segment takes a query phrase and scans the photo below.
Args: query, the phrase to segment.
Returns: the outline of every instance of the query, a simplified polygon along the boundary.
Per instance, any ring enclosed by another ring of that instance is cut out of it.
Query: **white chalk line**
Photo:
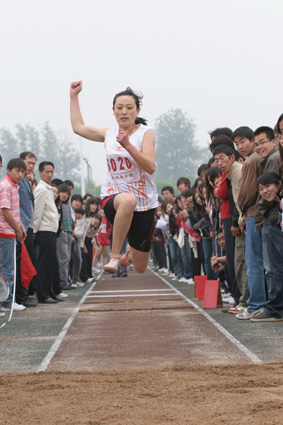
[[[96,281],[95,281],[79,302],[77,306],[72,313],[70,317],[67,321],[62,330],[56,339],[51,348],[37,370],[39,372],[45,371],[53,358],[62,342],[62,341],[71,325],[75,317],[79,311],[81,306],[84,302],[90,292],[95,286],[97,282]],[[100,277],[102,273],[102,271],[97,278],[97,281]]]
[[[118,293],[125,293],[129,292],[135,294],[135,293],[150,292],[175,292],[175,290],[173,289],[144,289],[142,290],[116,290],[98,291],[91,291],[91,294],[97,294]]]
[[[155,293],[157,294],[151,293],[147,293],[149,294],[127,294],[119,295],[115,294],[111,295],[89,295],[88,298],[117,298],[122,297],[120,298],[131,297],[157,297],[168,296],[173,297],[171,296],[178,297],[179,297],[179,294],[173,293]]]
[[[229,340],[241,351],[251,360],[255,363],[261,363],[262,361],[245,346],[238,340],[234,337],[223,327],[214,319],[200,307],[191,300],[188,298],[170,283],[168,282],[162,277],[156,273],[156,272],[149,268],[153,273],[169,286],[174,289],[177,293],[197,310],[204,316]]]

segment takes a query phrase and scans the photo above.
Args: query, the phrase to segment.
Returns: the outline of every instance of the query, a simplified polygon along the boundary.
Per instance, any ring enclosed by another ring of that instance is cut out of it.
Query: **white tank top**
[[[153,181],[153,176],[144,171],[135,161],[129,153],[116,140],[119,130],[118,126],[109,128],[106,134],[104,144],[106,155],[107,166],[106,173],[106,181],[101,190],[101,199],[118,193],[131,193],[135,195],[137,199],[137,205],[134,211],[146,211],[158,207],[158,195],[156,187]],[[155,140],[155,131],[153,128],[140,124],[137,129],[129,138],[130,142],[137,150],[141,151],[143,138],[144,134],[148,131],[152,132]]]

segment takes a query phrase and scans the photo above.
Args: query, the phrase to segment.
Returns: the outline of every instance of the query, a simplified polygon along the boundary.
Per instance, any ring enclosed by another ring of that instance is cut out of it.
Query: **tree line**
[[[175,185],[178,177],[183,176],[193,179],[196,177],[197,167],[203,162],[207,162],[208,156],[208,150],[200,147],[195,137],[196,126],[191,118],[183,111],[177,108],[169,110],[158,117],[155,122],[155,126],[157,134],[156,157],[157,164],[156,181],[158,189],[167,184]],[[59,133],[54,131],[47,121],[42,128],[38,129],[28,124],[24,125],[20,124],[16,124],[13,132],[4,127],[0,128],[0,153],[5,163],[10,159],[14,157],[18,157],[19,153],[25,151],[32,151],[37,157],[39,162],[43,161],[48,159],[54,163],[56,172],[56,178],[73,180],[79,191],[80,185],[80,156],[78,148],[70,142],[67,136],[63,132]],[[86,181],[86,188],[91,189],[98,196],[100,186],[96,186],[95,181]]]

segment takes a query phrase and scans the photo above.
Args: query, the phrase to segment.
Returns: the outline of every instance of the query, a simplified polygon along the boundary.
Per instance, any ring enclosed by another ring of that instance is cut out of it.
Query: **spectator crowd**
[[[283,234],[282,230],[283,120],[283,113],[279,118],[274,128],[263,126],[253,130],[245,125],[233,131],[229,128],[218,128],[210,133],[210,142],[211,159],[198,168],[198,177],[192,186],[188,177],[178,177],[177,186],[179,193],[176,197],[172,186],[163,186],[155,214],[156,228],[152,242],[151,253],[154,268],[173,280],[190,285],[194,285],[194,276],[205,273],[208,280],[219,280],[224,303],[228,305],[228,312],[240,320],[273,322],[283,320]],[[93,281],[99,270],[97,266],[101,258],[103,266],[107,263],[111,247],[111,237],[112,227],[105,217],[101,199],[88,194],[82,196],[74,193],[74,184],[69,180],[62,181],[54,177],[54,164],[49,161],[41,162],[38,167],[40,178],[38,184],[34,177],[37,158],[32,152],[22,152],[18,158],[11,159],[7,165],[7,175],[0,185],[0,272],[7,280],[9,287],[9,296],[1,305],[1,314],[11,310],[13,304],[15,310],[21,311],[31,307],[37,307],[38,303],[57,304],[68,297],[68,292]],[[23,278],[27,262],[23,260],[23,244],[37,273],[27,283]],[[120,268],[114,277],[127,277],[127,268]],[[126,252],[126,240],[121,251]]]

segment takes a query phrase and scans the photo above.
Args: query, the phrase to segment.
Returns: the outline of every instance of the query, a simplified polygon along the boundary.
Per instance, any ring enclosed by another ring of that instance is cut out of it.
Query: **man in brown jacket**
[[[246,226],[246,260],[248,279],[248,286],[250,294],[248,301],[248,307],[246,311],[237,315],[237,319],[245,320],[249,319],[259,310],[263,310],[266,303],[266,295],[261,232],[261,228],[256,229],[255,223],[261,221],[260,217],[264,212],[264,207],[262,210],[262,202],[258,194],[257,179],[260,175],[266,171],[274,171],[279,169],[279,157],[278,148],[275,149],[273,130],[268,127],[261,127],[256,130],[253,139],[250,134],[246,131],[246,137],[250,139],[251,145],[251,151],[243,166],[242,173],[242,185],[238,199],[238,203],[243,215],[247,215]],[[239,134],[243,137],[245,133],[240,131],[241,128],[235,131],[234,141]],[[256,139],[256,146],[253,145]],[[256,211],[256,204],[257,206],[257,214]]]

